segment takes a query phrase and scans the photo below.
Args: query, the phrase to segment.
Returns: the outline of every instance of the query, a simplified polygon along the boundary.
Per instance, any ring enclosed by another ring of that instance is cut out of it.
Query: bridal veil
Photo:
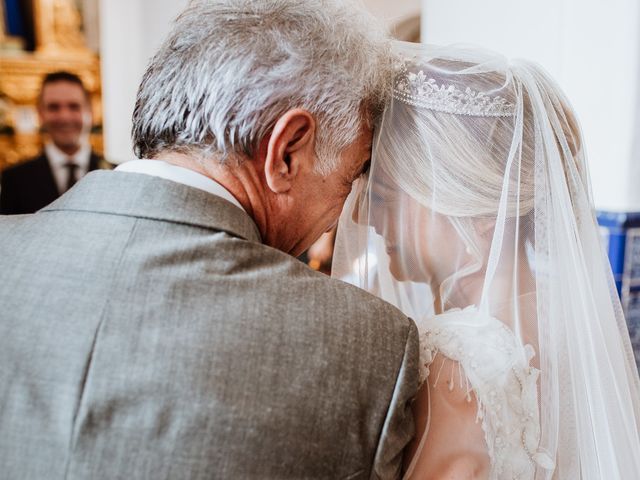
[[[495,342],[510,344],[523,355],[505,358],[523,392],[530,380],[532,402],[527,409],[521,406],[524,427],[518,433],[531,466],[529,479],[640,479],[640,386],[630,341],[607,260],[601,246],[594,211],[583,141],[572,107],[555,83],[540,67],[525,61],[509,61],[498,55],[461,47],[437,47],[398,44],[398,63],[393,84],[393,97],[376,128],[370,172],[355,183],[340,220],[332,275],[355,284],[389,301],[432,333],[455,317],[458,327],[477,334],[479,353],[490,359],[481,339],[494,334]],[[486,405],[487,397],[473,381],[468,388]],[[512,404],[525,401],[516,394],[503,391],[504,401]],[[473,341],[457,344],[469,354],[475,349]],[[490,447],[496,449],[501,440],[493,438]],[[453,312],[468,312],[463,316],[447,317]],[[498,319],[498,330],[487,319]],[[493,471],[493,478],[506,478]],[[427,350],[423,362],[431,360]]]

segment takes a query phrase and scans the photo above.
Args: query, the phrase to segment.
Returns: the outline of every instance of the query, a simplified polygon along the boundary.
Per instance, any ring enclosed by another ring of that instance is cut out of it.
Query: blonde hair
[[[525,216],[535,208],[535,184],[536,138],[534,124],[541,121],[553,123],[558,151],[563,161],[568,183],[573,171],[585,172],[584,159],[581,150],[581,134],[572,110],[557,87],[536,67],[525,63],[526,68],[539,81],[545,81],[545,111],[548,118],[534,120],[529,93],[520,78],[521,68],[505,68],[504,72],[482,72],[447,76],[445,81],[437,77],[442,66],[457,73],[470,66],[462,62],[438,61],[427,73],[443,88],[454,87],[501,97],[514,106],[514,114],[510,116],[487,116],[447,113],[428,108],[420,108],[395,98],[386,110],[374,144],[376,148],[375,156],[385,174],[402,183],[403,189],[419,202],[438,213],[455,217],[496,217],[505,186],[514,194],[508,196],[507,217]],[[410,68],[415,71],[427,70],[424,66],[414,65]],[[580,179],[583,186],[589,185],[585,175]],[[513,172],[507,172],[510,164]]]

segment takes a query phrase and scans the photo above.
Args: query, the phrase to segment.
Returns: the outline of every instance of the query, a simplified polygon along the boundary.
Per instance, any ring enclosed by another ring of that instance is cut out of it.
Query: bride
[[[417,433],[405,461],[406,478],[497,479],[640,479],[640,384],[628,335],[594,217],[584,146],[573,111],[556,84],[538,67],[527,62],[509,62],[496,55],[463,49],[403,45],[394,83],[393,98],[378,125],[369,173],[356,184],[341,217],[334,261],[334,276],[345,278],[391,302],[415,320],[420,332],[422,385],[413,405]]]

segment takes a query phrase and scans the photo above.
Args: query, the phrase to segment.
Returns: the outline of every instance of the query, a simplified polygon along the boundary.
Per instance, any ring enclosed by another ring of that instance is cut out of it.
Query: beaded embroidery
[[[530,345],[522,346],[508,327],[497,319],[481,314],[475,306],[461,310],[452,310],[428,319],[417,320],[420,342],[420,380],[424,383],[429,375],[429,367],[438,352],[456,362],[464,373],[467,392],[474,391],[478,404],[478,421],[481,421],[491,463],[490,480],[510,479],[533,480],[537,466],[551,471],[555,463],[544,450],[539,449],[540,431],[537,384],[539,371],[529,364],[536,352]]]
[[[464,91],[453,85],[438,85],[435,79],[427,77],[423,71],[409,72],[404,65],[400,70],[400,74],[396,77],[393,92],[394,98],[408,104],[440,112],[463,115],[490,117],[506,117],[515,115],[515,106],[500,96],[490,96],[482,92],[477,92],[468,87]]]

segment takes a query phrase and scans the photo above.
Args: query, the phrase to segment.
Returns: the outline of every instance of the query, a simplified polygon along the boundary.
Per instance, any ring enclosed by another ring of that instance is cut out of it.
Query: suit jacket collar
[[[254,242],[260,242],[261,238],[255,223],[244,211],[224,199],[195,188],[153,176],[134,173],[101,170],[89,173],[70,190],[42,211],[80,211],[137,217],[190,225],[225,231],[232,235]]]
[[[60,195],[52,169],[48,159],[45,153],[44,153],[33,160],[33,169],[38,172],[37,175],[30,175],[34,181],[30,186],[33,192],[38,192],[40,197],[43,199],[41,205],[46,205],[55,200]]]
[[[69,160],[73,161],[78,167],[78,171],[82,176],[91,169],[90,167],[92,152],[91,146],[86,140],[82,140],[79,145],[79,149],[72,155],[67,154],[51,141],[47,142],[44,147],[44,152],[48,159],[52,168],[57,170],[62,169],[66,173],[64,166]]]

